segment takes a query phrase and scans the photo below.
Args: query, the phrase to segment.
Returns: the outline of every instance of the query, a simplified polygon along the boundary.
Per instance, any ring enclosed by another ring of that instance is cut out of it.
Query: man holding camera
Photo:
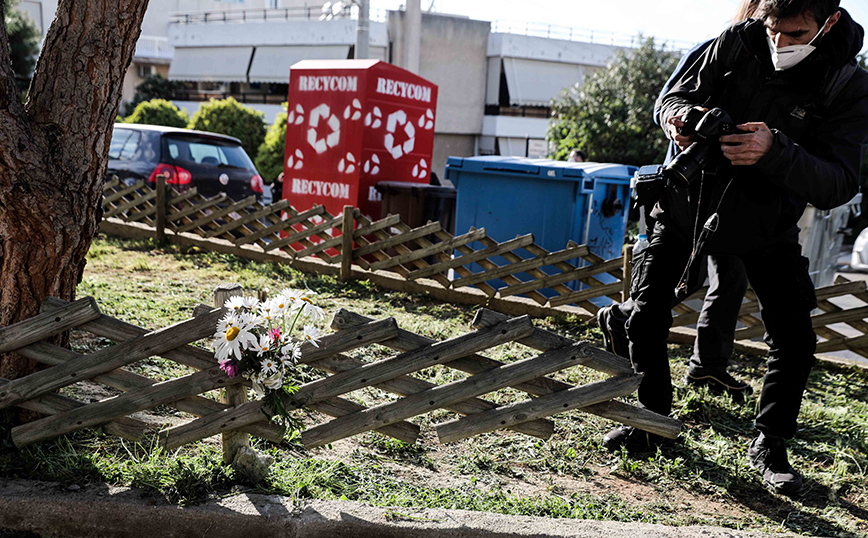
[[[803,479],[788,463],[785,440],[794,437],[801,400],[813,362],[816,339],[809,314],[817,305],[805,258],[801,257],[796,224],[807,203],[826,210],[848,202],[858,191],[859,169],[868,144],[868,73],[855,67],[855,58],[862,46],[863,30],[835,0],[762,0],[755,18],[735,25],[722,34],[661,100],[661,116],[668,136],[684,151],[663,173],[668,181],[652,214],[658,220],[649,246],[635,258],[630,293],[635,304],[626,325],[634,368],[645,375],[638,391],[639,402],[648,409],[666,415],[671,411],[672,389],[666,345],[677,286],[683,291],[697,271],[697,261],[707,254],[731,254],[740,258],[760,303],[770,354],[755,424],[759,434],[748,448],[749,463],[761,472],[765,482],[784,494],[798,493]],[[604,439],[608,447],[648,442],[647,434],[622,425]]]

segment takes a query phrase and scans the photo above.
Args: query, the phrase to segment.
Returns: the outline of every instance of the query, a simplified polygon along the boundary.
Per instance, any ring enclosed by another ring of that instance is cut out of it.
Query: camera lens
[[[674,158],[664,170],[664,176],[677,187],[682,188],[688,187],[695,179],[699,177],[707,163],[711,152],[708,144],[700,142],[694,142],[683,152]]]

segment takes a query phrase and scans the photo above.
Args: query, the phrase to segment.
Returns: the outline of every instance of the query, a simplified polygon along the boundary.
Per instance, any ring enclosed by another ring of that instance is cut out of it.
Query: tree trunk
[[[51,295],[72,301],[83,273],[86,254],[97,231],[101,212],[100,202],[114,120],[118,111],[123,77],[132,59],[148,0],[60,0],[55,18],[48,32],[32,79],[27,104],[20,104],[10,63],[8,39],[4,22],[0,22],[0,327],[34,316],[44,298]],[[15,378],[34,371],[35,365],[16,355],[0,356],[0,377]]]

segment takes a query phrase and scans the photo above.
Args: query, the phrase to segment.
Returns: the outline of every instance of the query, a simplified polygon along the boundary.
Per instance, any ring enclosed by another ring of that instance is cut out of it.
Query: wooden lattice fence
[[[634,374],[628,360],[591,346],[534,327],[528,316],[511,317],[482,308],[474,319],[474,331],[440,342],[399,328],[393,318],[375,320],[341,309],[331,324],[336,331],[323,337],[318,346],[304,343],[299,361],[325,374],[282,398],[287,408],[307,408],[335,418],[304,430],[301,441],[309,448],[368,431],[376,431],[412,444],[419,437],[419,426],[407,420],[443,408],[463,417],[435,426],[441,443],[503,428],[545,439],[554,433],[550,415],[577,409],[673,438],[680,430],[680,422],[616,400],[636,391],[642,375]],[[225,458],[229,461],[248,433],[279,443],[285,431],[268,420],[263,400],[245,401],[249,384],[243,377],[228,377],[209,350],[192,345],[213,335],[216,322],[225,314],[225,309],[199,306],[191,319],[152,332],[102,314],[93,298],[83,298],[71,303],[52,298],[44,302],[42,314],[0,330],[0,353],[14,352],[48,366],[43,370],[15,380],[0,380],[0,409],[17,405],[49,416],[12,428],[12,440],[19,448],[85,428],[100,427],[107,433],[138,441],[156,426],[132,416],[165,404],[194,417],[191,421],[166,427],[157,424],[156,440],[169,450],[218,434],[223,434]],[[124,368],[155,355],[197,370],[190,374],[158,382]],[[114,344],[84,355],[43,341],[74,328],[111,340]],[[56,394],[57,390],[85,381],[105,385],[121,393],[92,403]],[[582,386],[572,386],[545,376],[576,366],[588,367],[608,375],[605,379]],[[541,352],[533,357],[506,364],[480,354],[512,341]],[[400,396],[398,400],[367,408],[346,397],[352,393],[372,386]],[[471,375],[460,380],[439,386],[417,376],[420,370],[440,364]],[[510,386],[533,397],[503,407],[480,397]],[[372,362],[346,354],[377,343],[396,352],[392,357]],[[206,396],[217,388],[224,392],[222,402]],[[228,296],[226,289],[218,290],[217,302]]]
[[[164,187],[150,188],[143,182],[128,186],[113,178],[105,186],[103,231],[134,237],[153,237],[259,260],[287,263],[305,271],[350,278],[367,279],[383,287],[426,294],[445,301],[486,306],[510,314],[539,316],[569,314],[589,321],[607,300],[621,301],[629,295],[629,256],[605,260],[589,251],[588,247],[570,242],[560,251],[550,252],[535,244],[533,235],[525,235],[500,243],[489,237],[484,229],[472,229],[456,237],[444,230],[437,221],[411,229],[396,214],[374,221],[348,206],[341,215],[331,215],[321,206],[297,212],[285,199],[265,207],[251,198],[234,203],[223,194],[207,199],[192,189],[182,192]],[[819,354],[847,350],[868,358],[868,293],[864,282],[843,281],[818,290],[819,310],[814,316],[814,327],[820,337]],[[768,352],[764,343],[751,341],[763,333],[756,297],[749,291],[738,318],[745,326],[736,332],[737,350],[757,354]],[[686,327],[696,322],[700,312],[686,303],[676,307],[671,340],[691,344],[696,332]],[[341,235],[343,230],[353,228],[352,234]],[[705,296],[702,288],[693,298]]]

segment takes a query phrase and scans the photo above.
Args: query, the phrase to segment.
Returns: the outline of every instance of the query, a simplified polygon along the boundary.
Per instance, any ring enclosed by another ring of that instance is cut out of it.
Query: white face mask
[[[827,22],[832,17],[830,16],[821,26],[819,31],[811,40],[808,44],[800,45],[794,45],[780,48],[776,47],[771,37],[767,35],[767,39],[771,53],[772,61],[776,71],[780,71],[788,69],[798,64],[812,53],[816,48],[813,44],[822,34]]]

